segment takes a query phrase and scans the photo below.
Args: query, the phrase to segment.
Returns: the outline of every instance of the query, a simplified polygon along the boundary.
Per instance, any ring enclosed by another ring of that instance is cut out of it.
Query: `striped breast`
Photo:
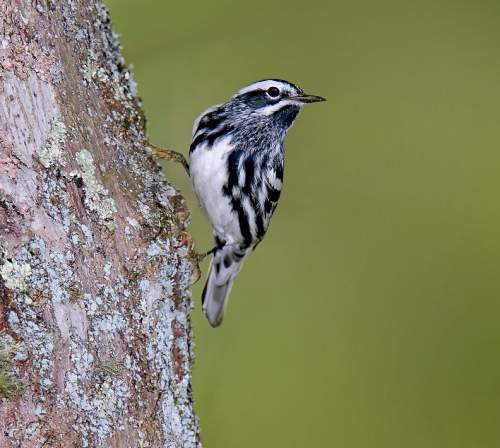
[[[245,246],[252,246],[259,242],[264,236],[267,230],[270,219],[276,207],[281,192],[283,173],[283,160],[270,161],[267,153],[249,152],[235,148],[227,157],[227,169],[228,175],[227,182],[223,189],[224,195],[230,200],[233,211],[237,216],[241,235]]]

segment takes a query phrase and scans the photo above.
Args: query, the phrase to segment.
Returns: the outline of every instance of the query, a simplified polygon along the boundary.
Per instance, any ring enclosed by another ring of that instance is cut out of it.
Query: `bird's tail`
[[[226,245],[221,247],[217,247],[215,251],[212,259],[206,284],[203,291],[202,298],[203,310],[209,322],[214,328],[221,324],[230,291],[235,278],[239,271],[247,254],[248,249],[236,248],[230,245]]]

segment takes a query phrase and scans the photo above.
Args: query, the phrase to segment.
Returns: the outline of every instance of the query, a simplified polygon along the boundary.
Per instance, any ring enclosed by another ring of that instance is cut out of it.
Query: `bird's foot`
[[[192,261],[193,270],[193,274],[190,285],[191,284],[195,284],[201,277],[201,271],[200,264],[204,259],[215,251],[215,247],[209,251],[199,254],[197,253],[193,250],[191,253],[190,258]]]
[[[198,263],[200,263],[208,256],[214,253],[216,249],[216,247],[213,247],[213,248],[206,252],[200,254],[196,254],[196,256]]]
[[[147,146],[151,149],[153,157],[157,160],[163,159],[176,162],[181,163],[189,176],[190,172],[189,169],[189,165],[184,155],[176,151],[156,146],[157,145],[148,144]]]

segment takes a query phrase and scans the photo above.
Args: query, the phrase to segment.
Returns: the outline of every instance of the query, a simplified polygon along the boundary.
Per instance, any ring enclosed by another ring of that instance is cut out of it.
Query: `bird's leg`
[[[180,153],[173,150],[162,148],[148,143],[148,147],[151,148],[153,157],[158,160],[163,159],[176,162],[181,163],[189,176],[190,174],[189,165],[184,155]]]
[[[197,259],[198,263],[200,263],[208,256],[214,253],[216,249],[216,247],[213,247],[213,248],[206,252],[199,254],[197,254]]]

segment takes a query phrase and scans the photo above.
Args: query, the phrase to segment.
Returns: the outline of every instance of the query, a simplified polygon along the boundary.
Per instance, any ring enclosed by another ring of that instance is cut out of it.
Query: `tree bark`
[[[105,8],[99,0],[0,0],[0,447],[201,447],[190,387],[192,356],[190,314],[192,307],[189,286],[198,271],[186,225],[189,214],[182,197],[164,179],[148,148],[143,117],[132,78],[123,60]]]

